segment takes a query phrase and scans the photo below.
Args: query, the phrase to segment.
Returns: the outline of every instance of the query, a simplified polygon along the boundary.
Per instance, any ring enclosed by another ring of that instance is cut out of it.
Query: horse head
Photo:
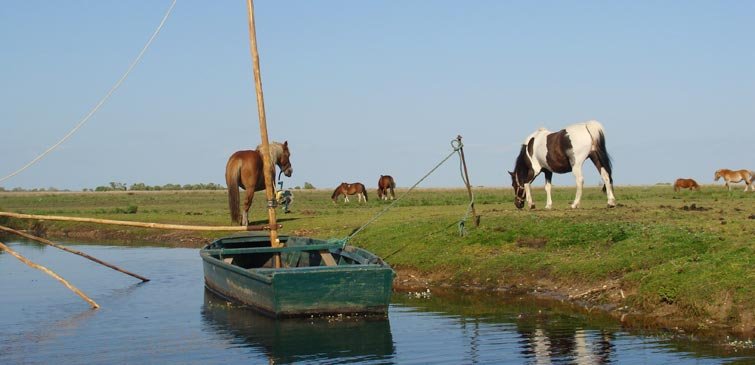
[[[509,171],[512,181],[512,188],[514,189],[515,197],[514,203],[517,208],[521,209],[524,207],[526,199],[526,193],[525,184],[531,181],[534,177],[534,171],[532,171],[531,163],[528,159],[526,145],[523,145],[520,153],[516,160],[514,172]]]
[[[331,197],[334,203],[337,203],[337,197],[343,193],[343,189],[346,184],[347,183],[343,182],[337,186],[333,192],[333,193]]]
[[[276,163],[284,174],[288,177],[290,177],[293,171],[290,160],[290,150],[289,152],[287,141],[286,141],[281,145],[281,152],[279,152],[277,156]]]
[[[526,197],[526,192],[524,187],[524,183],[519,178],[518,174],[514,172],[508,171],[512,179],[512,187],[514,190],[515,195],[515,199],[514,203],[517,209],[522,209],[525,203]]]
[[[716,170],[714,177],[714,181],[718,181],[722,176],[721,172],[722,170],[720,169],[718,170]]]

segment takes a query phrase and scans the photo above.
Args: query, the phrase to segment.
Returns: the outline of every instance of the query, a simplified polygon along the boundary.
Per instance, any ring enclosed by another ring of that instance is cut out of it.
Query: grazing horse
[[[377,193],[379,200],[388,200],[388,193],[390,193],[390,200],[396,199],[395,198],[394,190],[395,186],[395,182],[391,175],[381,175],[378,181],[378,186]]]
[[[342,182],[334,191],[331,198],[335,204],[339,196],[344,194],[344,202],[349,202],[348,195],[352,195],[357,194],[360,203],[363,198],[366,203],[368,199],[367,191],[362,183],[358,182],[354,183],[350,183]]]
[[[749,187],[751,191],[755,191],[755,186],[752,185],[753,175],[752,171],[744,169],[735,171],[727,169],[720,169],[715,172],[715,176],[714,181],[717,181],[721,178],[723,178],[725,182],[725,186],[731,191],[731,187],[728,183],[737,183],[743,181],[746,183],[744,191],[747,191]]]
[[[674,186],[674,192],[678,192],[682,189],[687,189],[700,191],[700,188],[697,182],[693,179],[680,178],[675,181]]]
[[[534,209],[535,205],[533,201],[530,183],[543,171],[546,180],[545,189],[547,196],[546,209],[550,209],[552,205],[551,194],[551,181],[553,173],[561,173],[573,172],[576,179],[577,194],[570,208],[579,208],[584,181],[582,173],[582,165],[588,157],[598,169],[604,183],[603,191],[607,194],[607,207],[614,207],[616,203],[613,192],[612,167],[609,155],[606,148],[603,126],[598,121],[589,121],[584,123],[574,124],[554,133],[543,128],[539,129],[526,138],[521,147],[521,151],[516,160],[514,171],[510,173],[515,194],[515,206],[520,209],[524,207],[525,199],[530,209]]]
[[[244,150],[233,153],[227,162],[225,175],[228,191],[228,201],[232,222],[239,223],[240,219],[239,195],[239,186],[246,191],[243,214],[240,224],[244,226],[248,225],[248,211],[252,203],[255,191],[265,190],[265,184],[261,151],[261,145],[255,150]],[[290,177],[293,171],[290,160],[290,153],[287,142],[282,143],[272,142],[269,145],[271,161],[279,167],[281,172]],[[275,180],[275,166],[271,166],[271,175]],[[274,187],[274,180],[269,183]]]

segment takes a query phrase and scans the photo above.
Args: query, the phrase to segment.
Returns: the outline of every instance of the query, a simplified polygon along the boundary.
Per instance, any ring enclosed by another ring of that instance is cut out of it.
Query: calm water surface
[[[627,333],[616,323],[607,318],[571,312],[566,308],[523,299],[459,294],[449,297],[416,298],[402,293],[396,293],[387,318],[339,318],[275,320],[260,316],[245,308],[232,305],[204,290],[201,260],[196,249],[68,245],[151,279],[149,283],[141,284],[135,279],[54,248],[5,240],[6,244],[26,257],[55,271],[102,305],[100,310],[90,310],[87,304],[52,278],[21,263],[8,254],[0,253],[0,364],[224,364],[229,363],[278,364],[604,364],[704,364],[755,363],[755,351],[735,351],[709,344]]]

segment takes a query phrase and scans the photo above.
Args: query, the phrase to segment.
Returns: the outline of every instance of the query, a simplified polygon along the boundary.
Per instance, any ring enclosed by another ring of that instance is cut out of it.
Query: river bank
[[[460,237],[457,223],[468,205],[463,189],[428,189],[413,193],[351,241],[383,257],[397,270],[396,289],[414,291],[450,287],[540,296],[573,303],[585,310],[607,311],[631,328],[664,328],[676,333],[730,335],[745,339],[753,336],[755,309],[751,299],[755,290],[752,239],[755,235],[754,194],[727,192],[705,185],[702,192],[674,194],[668,186],[620,187],[620,206],[611,210],[602,207],[605,202],[598,189],[587,189],[582,210],[565,209],[572,189],[554,189],[554,210],[519,211],[514,209],[508,189],[477,189],[477,211],[483,217],[479,228],[467,222],[467,235]],[[221,192],[184,192],[138,193],[0,194],[1,210],[37,214],[72,215],[138,221],[208,225],[228,225],[225,195]],[[389,202],[371,202],[367,204],[332,204],[326,191],[296,191],[292,214],[280,215],[284,234],[342,238],[388,206]],[[198,247],[223,233],[178,232],[57,222],[42,223],[5,220],[9,225],[43,234],[54,240],[74,242],[101,242],[130,245],[155,244],[174,247]],[[252,210],[252,218],[263,218],[260,199]],[[135,213],[124,214],[128,205],[138,206]]]

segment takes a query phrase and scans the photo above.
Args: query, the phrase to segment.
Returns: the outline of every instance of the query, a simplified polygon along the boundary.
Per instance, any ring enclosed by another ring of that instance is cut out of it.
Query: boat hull
[[[389,266],[366,251],[351,247],[352,255],[340,250],[329,250],[337,257],[357,258],[362,260],[347,260],[351,263],[343,263],[344,259],[336,266],[325,266],[321,264],[317,266],[274,268],[263,267],[257,268],[246,268],[234,265],[223,260],[223,256],[218,254],[220,245],[216,244],[213,249],[209,245],[202,253],[206,288],[226,298],[252,307],[263,313],[277,317],[283,317],[347,313],[383,313],[387,312],[392,290],[392,283],[395,273]],[[306,246],[295,252],[306,252]],[[292,252],[283,252],[285,262],[285,256]],[[261,242],[256,239],[255,246]],[[236,257],[245,255],[240,253]],[[230,252],[234,249],[226,249]]]

